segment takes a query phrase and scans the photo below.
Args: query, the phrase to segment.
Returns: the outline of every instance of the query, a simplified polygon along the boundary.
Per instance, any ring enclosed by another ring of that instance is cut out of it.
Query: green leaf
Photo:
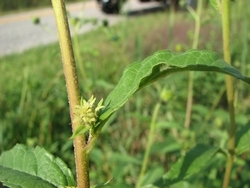
[[[147,185],[153,182],[154,182],[161,177],[164,172],[164,170],[163,166],[161,166],[151,169],[150,168],[146,174],[145,174],[143,178],[142,185]]]
[[[113,153],[111,158],[113,162],[118,162],[126,164],[141,165],[141,163],[142,161],[136,158],[131,156],[126,153]]]
[[[129,65],[124,71],[122,76],[118,84],[111,93],[110,93],[105,102],[105,106],[107,107],[100,117],[100,122],[104,121],[110,117],[114,112],[124,105],[129,98],[137,91],[149,84],[161,78],[169,75],[175,73],[185,71],[211,71],[218,72],[230,75],[242,80],[250,84],[250,78],[244,76],[235,68],[228,64],[223,60],[219,58],[217,54],[213,52],[204,50],[190,50],[186,52],[182,53],[177,53],[171,52],[167,50],[163,50],[155,53],[147,58],[141,62],[137,62]]]
[[[219,8],[218,1],[216,0],[209,0],[211,5],[217,10],[219,10]]]
[[[113,178],[107,181],[107,182],[95,185],[93,185],[89,188],[99,188],[104,187],[110,183],[113,179]]]
[[[238,131],[237,130],[236,137],[236,151],[237,155],[239,155],[249,150],[250,150],[250,140],[249,142],[250,134],[250,122],[247,123],[247,124]]]
[[[73,139],[78,136],[82,135],[88,131],[89,131],[91,127],[90,126],[86,126],[80,125],[80,127],[79,125],[75,131],[74,130],[72,137],[71,135],[70,139]]]
[[[219,149],[212,146],[199,144],[188,152],[187,152],[185,156],[181,157],[162,178],[155,182],[153,185],[159,187],[165,187],[172,184],[176,183],[187,178],[196,173],[204,167],[212,157]]]
[[[2,153],[0,160],[0,181],[5,185],[11,188],[18,188],[22,187],[29,188],[50,188],[57,187],[74,186],[75,184],[73,176],[71,172],[66,165],[61,159],[55,157],[49,153],[44,149],[40,147],[33,148],[29,148],[23,145],[17,144],[15,147],[8,151]]]

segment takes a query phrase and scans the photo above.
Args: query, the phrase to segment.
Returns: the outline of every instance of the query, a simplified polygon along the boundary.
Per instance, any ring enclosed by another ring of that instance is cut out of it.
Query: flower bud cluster
[[[75,107],[75,110],[76,120],[80,120],[81,124],[85,126],[89,126],[91,127],[96,123],[98,116],[98,112],[105,106],[102,106],[103,100],[100,101],[96,107],[95,105],[96,97],[95,99],[92,95],[91,98],[87,101],[83,99],[81,99],[80,104]]]

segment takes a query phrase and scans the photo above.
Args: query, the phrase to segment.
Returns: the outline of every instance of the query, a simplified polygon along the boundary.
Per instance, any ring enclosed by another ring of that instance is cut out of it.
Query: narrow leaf
[[[29,148],[23,145],[17,144],[14,148],[10,150],[3,153],[0,158],[0,181],[5,185],[9,187],[22,187],[29,188],[42,187],[46,188],[55,187],[60,187],[71,186],[75,185],[74,179],[72,174],[64,162],[60,159],[55,157],[49,153],[45,149],[38,147],[34,148]]]
[[[247,124],[238,131],[237,130],[236,137],[236,151],[237,155],[239,155],[249,150],[250,150],[250,122],[247,123]]]
[[[198,172],[205,166],[212,157],[219,149],[208,145],[204,145],[200,144],[194,148],[188,152],[187,152],[185,156],[181,157],[171,168],[163,177],[153,184],[154,186],[163,187],[173,184],[185,179]]]
[[[110,183],[113,179],[113,178],[107,181],[107,182],[95,185],[94,185],[89,188],[99,188],[107,186],[109,183],[110,185]]]
[[[183,71],[211,71],[218,72],[230,75],[242,80],[250,84],[250,78],[244,76],[235,68],[228,64],[223,60],[219,58],[217,54],[213,52],[204,50],[190,50],[186,52],[182,53],[177,53],[171,52],[167,50],[163,50],[155,53],[147,58],[141,62],[137,62],[129,65],[124,71],[122,76],[118,84],[111,93],[110,93],[105,102],[106,109],[103,113],[100,118],[100,122],[106,120],[113,113],[125,104],[125,103],[135,92],[139,90],[143,87],[161,78],[171,74]]]
[[[76,138],[76,137],[84,134],[88,131],[89,131],[91,127],[89,126],[85,126],[81,125],[77,127],[77,128],[73,133],[73,135],[69,138],[72,139]]]

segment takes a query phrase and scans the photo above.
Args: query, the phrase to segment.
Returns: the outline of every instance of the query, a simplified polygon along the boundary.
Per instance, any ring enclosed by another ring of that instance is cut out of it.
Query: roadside
[[[52,7],[47,7],[49,8],[44,8],[33,10],[28,11],[24,12],[20,12],[13,14],[9,14],[0,16],[0,24],[8,23],[12,22],[16,22],[25,20],[29,20],[34,16],[42,17],[50,15],[53,15],[53,11]],[[69,12],[78,11],[84,8],[89,8],[97,6],[95,5],[97,4],[93,1],[90,1],[86,3],[81,2],[71,3],[67,5],[67,9]]]
[[[27,49],[41,45],[45,45],[57,41],[58,38],[56,30],[56,26],[52,7],[46,8],[8,15],[0,16],[0,56],[7,55],[13,53],[20,53]],[[119,16],[111,15],[106,15],[101,12],[98,7],[97,3],[94,1],[87,1],[89,2],[72,3],[67,5],[67,9],[70,13],[70,15],[78,17],[81,19],[90,18],[95,18],[99,20],[107,19],[112,24],[117,22],[120,18]],[[81,28],[80,33],[84,33],[98,27],[91,24],[87,24]],[[36,25],[32,23],[32,18],[39,17],[40,19],[40,25]]]
[[[52,7],[24,12],[20,12],[15,14],[0,16],[0,57],[6,55],[14,53],[20,53],[26,50],[37,46],[44,45],[58,41],[55,21]],[[83,19],[94,18],[101,21],[104,20],[108,20],[109,24],[111,25],[119,21],[124,17],[121,15],[108,15],[103,13],[98,6],[95,0],[84,2],[71,3],[67,5],[67,9],[71,16],[78,17],[79,19]],[[142,3],[137,0],[128,0],[124,5],[124,11],[128,13],[137,12],[141,12],[145,10],[149,10],[153,8],[163,6],[157,2],[153,2]],[[80,34],[89,31],[98,27],[98,25],[94,25],[89,23],[84,25],[79,32]],[[33,24],[32,18],[37,17],[40,19],[40,24],[38,25]]]

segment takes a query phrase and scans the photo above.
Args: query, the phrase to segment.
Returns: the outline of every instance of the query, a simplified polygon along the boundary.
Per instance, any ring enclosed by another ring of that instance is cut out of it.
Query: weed
[[[118,97],[114,93],[106,99],[105,106],[109,106],[100,115],[100,120],[95,130],[99,137],[96,145],[90,154],[90,174],[91,183],[109,182],[108,187],[132,187],[137,184],[143,157],[147,155],[143,154],[148,145],[149,126],[158,103],[155,101],[160,101],[160,106],[154,126],[153,142],[148,152],[148,162],[142,176],[141,185],[153,184],[159,187],[163,187],[173,183],[172,187],[192,186],[199,187],[221,187],[226,159],[225,154],[228,141],[227,127],[228,123],[227,104],[225,93],[224,81],[224,77],[213,73],[197,72],[194,77],[194,91],[193,110],[190,129],[184,129],[186,92],[186,74],[174,74],[156,82],[140,90],[138,90],[152,79],[162,75],[152,74],[140,80],[140,85],[134,85],[137,91],[129,101],[123,104],[130,96],[120,97],[130,91],[129,87],[120,94],[119,83],[116,89]],[[40,145],[56,155],[61,156],[69,165],[71,170],[74,171],[73,156],[71,152],[72,143],[69,139],[71,132],[68,126],[69,118],[62,72],[60,66],[59,48],[54,45],[48,51],[43,48],[38,49],[42,57],[37,58],[35,51],[30,51],[25,57],[13,55],[2,59],[1,70],[8,73],[2,81],[3,92],[1,96],[2,124],[3,133],[0,137],[3,151],[8,149],[18,142],[24,143],[31,146]],[[98,99],[107,96],[118,80],[119,76],[126,65],[135,59],[140,60],[142,56],[151,54],[155,50],[162,48],[150,45],[155,38],[155,33],[162,22],[148,22],[158,16],[164,21],[165,15],[158,15],[139,19],[141,23],[147,23],[145,27],[151,30],[154,36],[147,34],[140,23],[140,29],[136,28],[132,23],[138,24],[132,20],[125,24],[131,27],[124,27],[123,31],[119,32],[119,25],[112,29],[120,36],[118,41],[112,41],[97,34],[101,29],[83,37],[84,45],[89,45],[89,49],[82,47],[80,53],[84,54],[83,61],[87,63],[87,76],[91,78],[91,89]],[[249,184],[249,179],[246,175],[249,170],[247,152],[249,148],[248,136],[249,128],[247,113],[249,109],[247,104],[248,96],[243,94],[243,101],[239,100],[236,115],[236,123],[238,127],[236,139],[236,150],[237,156],[231,177],[235,178],[240,181],[231,182],[232,187],[242,187]],[[142,32],[142,38],[148,38],[140,48],[140,39],[129,35],[129,31],[134,29]],[[155,64],[152,69],[153,73],[157,73],[158,67],[162,74],[169,69],[165,66]],[[145,64],[164,54],[173,54],[162,50],[141,64]],[[69,179],[60,185],[75,185],[71,180],[72,174],[58,175]],[[4,152],[1,157],[1,168],[5,170],[9,161],[5,161],[7,152]],[[124,107],[114,113],[107,121],[105,125],[101,123],[110,113],[124,105]],[[189,58],[188,54],[206,53],[202,51],[191,51],[178,54]],[[171,96],[169,100],[161,101],[160,93]],[[34,150],[28,149],[29,153],[36,155],[36,151],[43,151],[38,148]],[[137,39],[136,44],[140,49],[134,54],[134,44]],[[20,62],[14,69],[12,59]],[[89,36],[101,42],[93,44]],[[54,184],[60,178],[56,177],[49,184]],[[243,91],[248,94],[248,88],[244,84]],[[133,78],[131,74],[129,77],[124,76],[125,81]],[[141,63],[130,64],[129,67],[137,66]],[[19,71],[23,70],[21,75],[15,72],[15,68]],[[11,150],[17,154],[21,154],[20,150]],[[11,94],[8,102],[5,93]],[[11,80],[11,84],[3,84],[7,80]],[[249,73],[249,69],[246,65],[245,74]],[[214,44],[205,44],[205,46],[214,46]],[[99,127],[103,130],[99,136]],[[174,173],[171,169],[175,169],[179,173]],[[124,42],[130,37],[129,43]],[[125,52],[131,52],[128,56]],[[132,71],[128,67],[127,72]],[[117,98],[117,102],[111,102]],[[245,108],[241,108],[242,102]],[[22,151],[27,150],[22,147]],[[0,174],[1,178],[5,174]],[[201,161],[197,156],[201,157]]]

